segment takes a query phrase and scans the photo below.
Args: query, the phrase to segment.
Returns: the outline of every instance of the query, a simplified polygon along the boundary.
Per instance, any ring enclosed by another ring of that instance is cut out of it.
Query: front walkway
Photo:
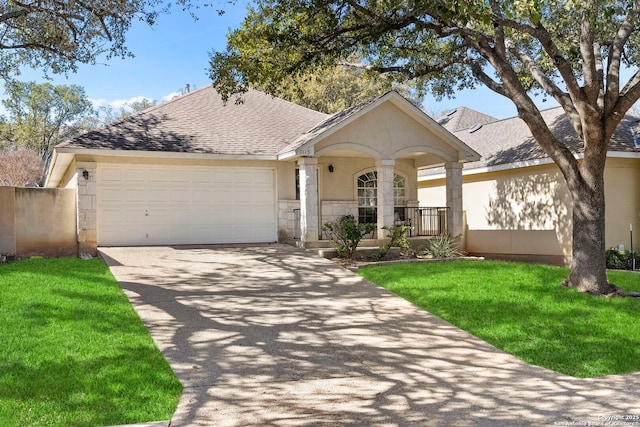
[[[624,419],[640,415],[640,373],[584,380],[568,377],[524,363],[324,259],[288,246],[273,245],[250,247],[172,248],[102,248],[103,255],[185,388],[170,426],[295,426],[300,425],[457,426],[594,425],[607,419],[640,426],[640,419]]]

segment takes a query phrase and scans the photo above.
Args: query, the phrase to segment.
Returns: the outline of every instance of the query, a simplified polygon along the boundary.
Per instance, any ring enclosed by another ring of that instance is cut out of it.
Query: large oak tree
[[[564,174],[573,202],[573,241],[571,271],[565,283],[582,291],[600,295],[619,292],[607,279],[605,264],[605,224],[604,167],[610,138],[625,114],[640,97],[640,41],[638,36],[640,1],[564,0],[439,0],[410,1],[346,0],[257,0],[240,28],[229,34],[227,51],[212,53],[211,73],[215,87],[225,96],[240,91],[251,83],[273,92],[285,77],[315,66],[328,66],[355,54],[364,60],[352,66],[383,73],[400,81],[413,80],[424,90],[442,96],[454,94],[457,90],[483,84],[495,92],[511,99],[536,140]],[[535,93],[542,93],[558,102],[584,146],[580,161],[551,131],[534,102]],[[626,81],[620,81],[624,69],[631,77]]]

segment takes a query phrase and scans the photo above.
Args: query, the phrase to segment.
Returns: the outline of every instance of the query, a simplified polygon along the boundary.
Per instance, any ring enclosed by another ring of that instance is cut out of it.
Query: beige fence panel
[[[19,257],[38,256],[54,257],[65,256],[78,256],[76,225],[76,193],[74,189],[55,189],[0,187],[0,254]]]

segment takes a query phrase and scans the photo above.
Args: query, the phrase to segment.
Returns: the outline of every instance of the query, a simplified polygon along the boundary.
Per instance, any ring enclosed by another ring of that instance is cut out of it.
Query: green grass
[[[89,426],[123,424],[170,419],[177,405],[182,387],[114,278],[101,260],[57,259],[31,259],[0,265],[0,426]]]
[[[448,262],[411,263],[362,268],[358,271],[362,276],[493,345],[527,362],[576,377],[591,377],[640,371],[640,300],[629,298],[604,298],[587,295],[558,285],[568,274],[568,269],[548,266],[490,261],[452,261]],[[629,291],[640,291],[640,274],[622,271],[609,271],[609,280]]]

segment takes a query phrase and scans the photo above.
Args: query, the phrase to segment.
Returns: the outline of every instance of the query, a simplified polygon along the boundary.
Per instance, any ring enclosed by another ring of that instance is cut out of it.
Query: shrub
[[[359,243],[364,236],[372,232],[375,228],[375,224],[367,223],[358,223],[352,215],[345,215],[338,220],[324,224],[323,230],[336,245],[338,256],[351,259]]]
[[[387,237],[391,241],[382,245],[376,253],[375,256],[378,258],[384,258],[391,247],[399,247],[402,254],[411,254],[412,250],[407,236],[408,232],[414,227],[403,225],[394,225],[392,226],[384,226],[383,229],[387,231]]]
[[[462,256],[466,254],[460,250],[460,244],[461,236],[452,237],[448,234],[441,234],[431,239],[430,240],[428,245],[424,248],[423,252],[436,258],[446,258]]]
[[[633,260],[635,257],[636,263],[636,267],[640,267],[640,253],[635,251],[621,250],[616,248],[612,248],[606,251],[606,266],[608,269],[631,270],[633,269]]]

